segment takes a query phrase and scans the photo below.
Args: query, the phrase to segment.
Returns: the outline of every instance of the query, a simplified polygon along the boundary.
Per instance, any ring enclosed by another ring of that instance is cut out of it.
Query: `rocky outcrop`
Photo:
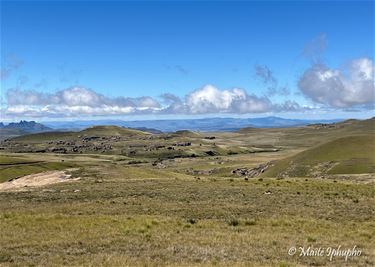
[[[239,168],[232,171],[232,174],[235,174],[239,176],[244,177],[251,178],[256,177],[265,172],[268,168],[272,166],[274,164],[271,162],[267,162],[267,163],[256,166],[258,167],[252,168]]]

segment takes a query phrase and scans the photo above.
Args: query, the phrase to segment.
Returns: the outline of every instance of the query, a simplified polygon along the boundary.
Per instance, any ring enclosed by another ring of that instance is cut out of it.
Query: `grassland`
[[[279,161],[263,175],[271,177],[276,176],[282,177],[283,176],[299,177],[324,175],[329,174],[352,174],[375,173],[375,135],[359,135],[357,136],[352,136],[339,138],[324,144],[308,149],[293,156]]]
[[[33,164],[57,164],[56,169],[67,168],[74,165],[73,177],[82,177],[76,182],[55,184],[45,187],[29,188],[23,191],[0,191],[0,266],[375,266],[375,192],[372,162],[360,171],[371,171],[359,174],[353,171],[358,167],[346,163],[354,159],[371,158],[372,152],[373,123],[352,121],[331,129],[306,127],[287,129],[248,129],[235,133],[210,133],[214,140],[204,139],[208,134],[200,133],[180,132],[172,135],[136,135],[113,144],[114,149],[104,153],[93,151],[88,153],[16,153],[12,150],[24,146],[20,137],[17,142],[23,144],[15,147],[13,143],[5,143],[1,158],[2,166],[27,168]],[[330,176],[272,178],[267,171],[260,176],[249,178],[233,174],[231,170],[242,167],[252,168],[266,162],[274,162],[274,167],[293,158],[301,160],[301,164],[331,162],[333,157],[341,164],[330,170]],[[351,248],[355,245],[362,250],[361,256],[350,258],[336,257],[332,261],[327,257],[303,257],[287,255],[291,246],[336,247],[340,245],[344,248]],[[192,142],[190,146],[177,147],[182,154],[189,155],[196,153],[195,157],[172,157],[165,152],[169,145],[181,142]],[[134,144],[141,145],[133,156],[118,152]],[[34,136],[33,146],[47,146],[50,141]],[[142,146],[166,145],[158,150],[149,151]],[[364,174],[369,177],[365,182],[360,179]],[[205,151],[214,151],[215,155],[208,155]]]

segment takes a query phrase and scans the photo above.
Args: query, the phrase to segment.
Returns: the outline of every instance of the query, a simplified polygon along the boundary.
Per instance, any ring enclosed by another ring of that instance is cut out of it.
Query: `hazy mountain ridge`
[[[38,133],[52,131],[53,129],[44,125],[45,124],[38,123],[34,121],[28,121],[22,120],[19,122],[14,122],[7,124],[0,122],[0,139],[28,134]]]
[[[341,122],[349,122],[352,120],[331,119],[333,120],[314,120],[288,119],[277,117],[263,117],[261,118],[212,118],[194,119],[154,120],[125,121],[119,120],[105,120],[75,121],[45,122],[26,121],[22,120],[19,122],[12,122],[7,124],[0,122],[1,139],[28,134],[55,131],[80,131],[90,127],[107,125],[123,127],[147,132],[155,134],[174,132],[183,130],[207,132],[233,132],[245,129],[256,128],[285,128],[321,124],[329,124]]]
[[[261,118],[214,118],[192,119],[157,120],[122,121],[120,120],[104,120],[82,121],[45,122],[46,125],[52,128],[59,129],[63,128],[67,129],[72,128],[77,129],[81,129],[97,125],[112,125],[138,129],[146,128],[164,132],[174,132],[180,130],[207,131],[236,131],[242,128],[249,127],[266,128],[287,127],[302,126],[317,123],[332,123],[342,121],[341,119],[323,120],[312,120],[290,119],[275,117],[263,117]]]

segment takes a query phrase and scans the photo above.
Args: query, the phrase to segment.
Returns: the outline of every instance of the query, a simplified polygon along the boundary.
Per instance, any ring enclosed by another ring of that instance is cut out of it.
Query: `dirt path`
[[[71,179],[69,174],[66,174],[65,171],[49,171],[25,176],[13,180],[8,182],[0,183],[0,191],[18,191],[27,189],[29,187],[39,187],[43,186],[63,182],[77,181],[76,180],[80,179],[78,178]]]

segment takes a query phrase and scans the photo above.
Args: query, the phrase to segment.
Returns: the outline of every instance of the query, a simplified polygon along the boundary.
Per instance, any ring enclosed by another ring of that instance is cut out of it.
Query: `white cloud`
[[[191,93],[186,98],[186,104],[190,112],[194,114],[207,113],[251,113],[266,112],[270,110],[271,102],[266,98],[260,98],[254,95],[249,95],[242,89],[235,88],[228,90],[222,90],[222,91],[211,85],[207,85],[202,88]]]
[[[55,98],[55,102],[58,104],[70,106],[84,106],[95,107],[101,104],[105,101],[105,98],[101,95],[89,89],[84,88],[80,87],[73,87],[59,92],[52,98]]]
[[[272,108],[276,111],[283,112],[299,112],[309,110],[311,110],[311,108],[306,106],[302,107],[296,102],[291,100],[288,100],[281,104],[275,104]]]
[[[305,71],[298,83],[299,88],[304,94],[306,96],[315,102],[336,108],[348,108],[361,105],[373,105],[375,101],[374,96],[375,91],[374,74],[374,65],[371,59],[365,58],[362,58],[351,61],[344,69],[331,69],[323,64],[315,64]]]
[[[44,116],[65,117],[85,115],[116,115],[138,113],[147,112],[151,113],[160,109],[161,107],[158,101],[150,97],[130,98],[109,98],[97,93],[90,89],[82,87],[72,87],[57,92],[53,94],[43,93],[30,90],[22,90],[18,88],[9,89],[7,92],[7,102],[8,106],[4,113],[13,116],[24,116],[37,117]]]
[[[135,114],[195,114],[230,113],[236,114],[255,113],[261,113],[273,111],[281,111],[300,110],[299,105],[294,102],[279,104],[272,104],[270,100],[266,97],[259,97],[252,94],[248,94],[245,90],[237,88],[221,90],[211,85],[207,85],[199,89],[194,91],[186,95],[184,100],[172,94],[165,94],[159,97],[164,100],[160,102],[152,97],[146,96],[137,98],[123,97],[109,98],[90,89],[82,87],[73,87],[53,93],[45,93],[28,90],[22,90],[18,88],[9,89],[7,93],[7,107],[1,112],[9,117],[67,117],[90,116],[130,115]]]

